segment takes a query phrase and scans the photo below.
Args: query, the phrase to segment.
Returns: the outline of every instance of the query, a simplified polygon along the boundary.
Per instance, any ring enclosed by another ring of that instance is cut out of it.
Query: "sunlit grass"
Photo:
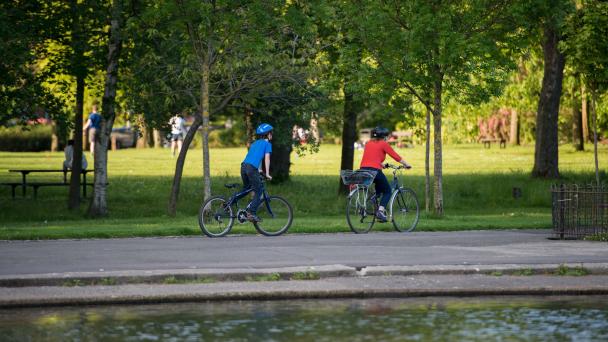
[[[202,200],[202,154],[200,149],[191,149],[185,164],[177,218],[166,216],[166,209],[176,161],[167,149],[128,149],[110,152],[108,168],[109,179],[108,198],[110,217],[102,220],[90,220],[82,217],[88,203],[83,204],[81,212],[74,213],[67,210],[67,188],[40,188],[37,201],[31,198],[31,188],[26,198],[22,198],[18,190],[16,200],[11,199],[10,187],[0,187],[0,238],[34,239],[39,238],[192,235],[200,234],[196,219],[198,208]],[[449,230],[505,228],[534,228],[551,227],[551,202],[549,186],[556,181],[532,179],[529,175],[533,165],[534,147],[530,146],[485,149],[482,145],[445,146],[443,164],[445,218],[439,219],[422,214],[418,230]],[[291,180],[279,185],[269,185],[269,192],[286,197],[295,208],[295,221],[289,233],[315,233],[348,231],[344,215],[345,199],[337,195],[341,146],[333,145],[322,145],[319,153],[305,156],[292,155]],[[231,193],[221,185],[230,182],[240,182],[240,164],[245,154],[245,148],[211,149],[212,193],[227,195]],[[14,153],[0,152],[0,182],[20,181],[20,174],[9,173],[7,169],[22,168],[61,168],[63,153]],[[592,151],[576,152],[569,146],[560,146],[560,162],[561,182],[588,183],[594,181]],[[402,174],[401,181],[416,190],[422,208],[424,208],[424,147],[397,150],[415,168]],[[28,179],[34,181],[61,180],[62,174],[31,174]],[[250,224],[235,226],[233,233],[256,233]],[[600,152],[600,167],[605,161],[608,148],[602,146]],[[522,198],[513,198],[512,193],[514,186],[522,190]],[[376,225],[373,230],[391,230],[390,225]],[[356,151],[355,159],[358,166],[363,151]],[[603,180],[608,179],[602,171]],[[92,160],[87,152],[90,165]]]

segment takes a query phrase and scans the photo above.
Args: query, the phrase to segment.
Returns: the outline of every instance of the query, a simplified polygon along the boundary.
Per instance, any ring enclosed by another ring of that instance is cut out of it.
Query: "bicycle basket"
[[[377,171],[369,170],[341,170],[341,177],[345,185],[358,184],[369,186],[373,181],[376,175]]]

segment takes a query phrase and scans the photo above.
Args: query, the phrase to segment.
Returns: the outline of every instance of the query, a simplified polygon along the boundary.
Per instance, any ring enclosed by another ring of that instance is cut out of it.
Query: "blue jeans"
[[[243,187],[241,192],[247,190],[252,189],[253,194],[253,198],[248,207],[249,212],[255,215],[260,204],[260,197],[262,188],[262,184],[259,173],[258,169],[252,165],[248,163],[241,163],[241,176],[243,183]],[[236,198],[239,199],[246,195],[241,195]]]
[[[377,171],[376,175],[374,179],[376,194],[378,196],[382,195],[380,201],[380,206],[386,207],[390,199],[391,195],[391,188],[389,183],[386,177],[380,169],[373,168],[369,167],[364,167],[363,170]]]

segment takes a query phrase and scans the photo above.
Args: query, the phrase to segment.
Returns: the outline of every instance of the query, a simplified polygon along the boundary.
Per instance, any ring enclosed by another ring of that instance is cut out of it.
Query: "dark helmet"
[[[373,128],[371,132],[371,137],[374,138],[382,138],[386,137],[390,134],[389,130],[383,127],[378,126],[374,128]]]
[[[257,127],[256,132],[257,135],[262,135],[270,132],[274,129],[273,128],[270,124],[264,123],[262,123]]]

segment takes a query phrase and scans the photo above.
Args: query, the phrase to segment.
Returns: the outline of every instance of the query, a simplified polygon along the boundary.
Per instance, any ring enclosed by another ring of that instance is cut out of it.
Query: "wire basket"
[[[373,181],[378,171],[368,170],[341,170],[340,174],[343,182],[346,185],[360,185],[369,186]]]

